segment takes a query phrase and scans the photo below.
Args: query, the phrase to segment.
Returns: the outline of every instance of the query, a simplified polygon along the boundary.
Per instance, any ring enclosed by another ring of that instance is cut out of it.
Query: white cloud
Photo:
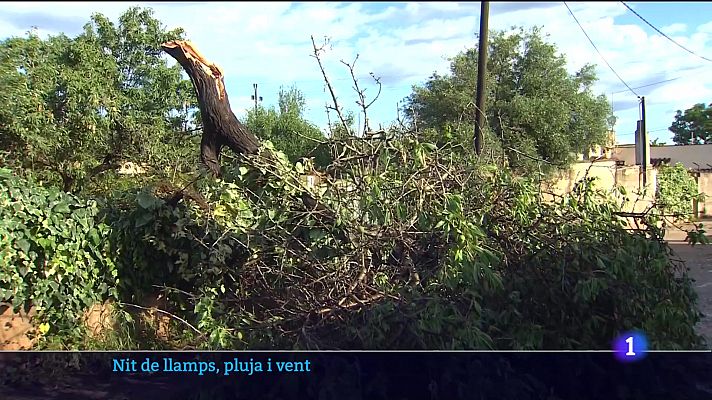
[[[662,27],[661,31],[668,35],[671,35],[679,33],[683,33],[687,31],[687,25],[683,23],[675,23]]]
[[[700,32],[712,33],[712,21],[709,22],[698,26],[697,31]]]

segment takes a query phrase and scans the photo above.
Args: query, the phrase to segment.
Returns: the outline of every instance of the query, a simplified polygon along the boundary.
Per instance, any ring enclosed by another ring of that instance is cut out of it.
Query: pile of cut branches
[[[113,214],[114,240],[124,302],[147,290],[164,289],[180,325],[190,324],[191,330],[176,329],[179,342],[211,347],[290,348],[609,348],[613,336],[632,327],[646,330],[654,347],[687,348],[701,344],[693,328],[699,317],[689,279],[680,265],[673,262],[655,227],[631,233],[624,228],[615,202],[586,181],[557,203],[543,203],[538,184],[480,159],[455,156],[465,151],[447,142],[439,146],[423,141],[416,128],[402,125],[373,133],[365,115],[369,106],[354,77],[364,118],[363,134],[335,135],[321,146],[330,146],[334,162],[324,171],[316,171],[309,159],[294,165],[268,142],[259,143],[231,113],[220,69],[209,63],[187,43],[174,42],[163,46],[192,75],[201,106],[204,129],[202,159],[216,178],[196,179],[197,190],[206,201],[202,206],[189,202],[170,203],[145,190],[136,197],[136,207]],[[237,154],[230,163],[219,164],[221,147],[227,146]],[[351,133],[334,96],[334,107],[346,133]],[[320,184],[307,185],[306,175],[320,175]],[[318,62],[322,49],[313,46]]]

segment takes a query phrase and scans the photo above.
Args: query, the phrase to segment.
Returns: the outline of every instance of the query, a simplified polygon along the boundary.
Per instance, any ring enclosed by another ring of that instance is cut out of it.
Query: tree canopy
[[[159,169],[167,167],[184,158],[177,155],[196,149],[186,136],[195,106],[194,92],[190,81],[183,78],[180,66],[170,66],[161,52],[160,43],[184,36],[181,29],[168,31],[154,18],[151,9],[131,8],[121,15],[117,25],[101,14],[94,14],[80,35],[72,39],[63,34],[42,39],[32,32],[23,38],[14,37],[0,42],[0,148],[3,152],[3,162],[40,176],[47,181],[59,183],[65,191],[79,191],[93,178],[106,171],[115,169],[121,161],[131,161]]]
[[[594,96],[592,88],[597,79],[594,65],[586,65],[572,75],[567,72],[565,57],[558,54],[556,46],[546,42],[538,27],[528,31],[521,29],[509,33],[501,31],[491,33],[487,71],[487,93],[486,114],[489,132],[485,140],[485,147],[501,149],[501,154],[514,169],[525,169],[532,166],[537,158],[554,165],[564,165],[571,161],[573,153],[585,153],[606,140],[607,122],[611,115],[610,105],[603,95]],[[478,52],[477,48],[471,48],[451,58],[450,73],[446,75],[434,74],[421,86],[415,86],[407,101],[405,112],[410,121],[443,133],[443,138],[461,140],[466,147],[471,147],[474,123]],[[460,135],[448,137],[453,130]]]
[[[318,144],[326,140],[321,130],[303,117],[306,102],[302,93],[297,87],[293,86],[287,89],[281,88],[279,93],[278,108],[272,107],[268,109],[261,107],[248,111],[246,123],[248,129],[261,139],[271,141],[277,149],[283,151],[293,163],[304,157],[314,157],[315,165],[320,166],[326,166],[330,160],[330,156],[327,147]]]
[[[678,109],[673,122],[668,129],[674,134],[673,139],[674,143],[679,145],[698,144],[708,144],[712,143],[712,103],[707,106],[703,103],[699,103],[688,109],[683,112]]]

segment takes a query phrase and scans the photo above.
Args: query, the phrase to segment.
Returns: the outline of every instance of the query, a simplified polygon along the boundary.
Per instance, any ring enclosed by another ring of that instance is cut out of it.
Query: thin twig
[[[326,43],[321,47],[317,47],[313,36],[311,36],[313,47],[313,56],[317,61],[321,71],[327,87],[331,95],[334,105],[332,108],[337,114],[341,122],[347,133],[347,134],[351,135],[351,131],[346,121],[341,112],[341,108],[338,106],[338,102],[335,93],[326,73],[321,61],[320,54],[323,50],[326,44]]]
[[[200,335],[200,337],[204,337],[206,335],[184,319],[173,314],[167,311],[154,307],[149,308],[141,306],[134,304],[122,302],[118,303],[123,306],[128,306],[139,309],[147,311],[157,311],[170,317],[180,322],[181,322],[189,327],[194,331]]]

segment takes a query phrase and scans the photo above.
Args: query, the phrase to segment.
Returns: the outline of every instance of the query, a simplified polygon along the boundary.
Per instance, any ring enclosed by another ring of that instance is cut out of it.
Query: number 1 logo
[[[616,338],[613,342],[613,352],[615,357],[622,362],[633,362],[638,361],[645,357],[647,350],[647,338],[641,331],[632,331],[630,332],[626,332]]]
[[[624,355],[629,356],[635,356],[636,354],[633,350],[633,346],[634,338],[631,336],[624,341],[628,344],[628,350],[626,354]]]

